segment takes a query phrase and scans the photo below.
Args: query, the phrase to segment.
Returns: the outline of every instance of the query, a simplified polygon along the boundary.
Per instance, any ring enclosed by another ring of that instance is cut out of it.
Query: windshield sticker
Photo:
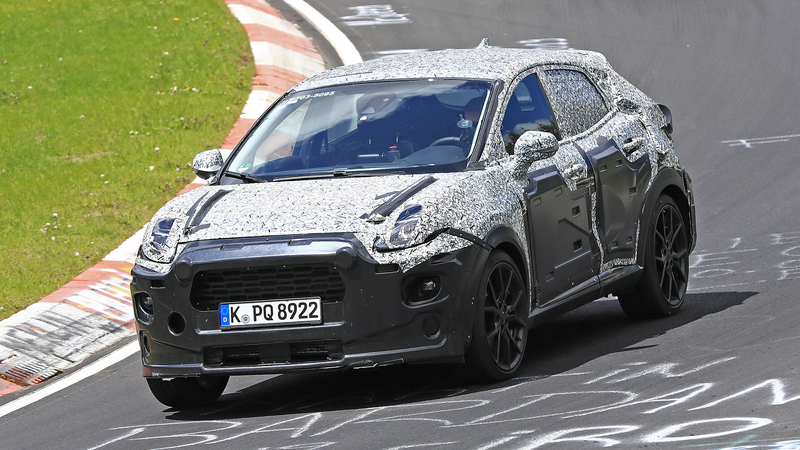
[[[287,100],[287,104],[294,104],[300,101],[315,98],[325,97],[334,95],[336,91],[326,91],[324,92],[320,92],[312,94],[301,95]]]

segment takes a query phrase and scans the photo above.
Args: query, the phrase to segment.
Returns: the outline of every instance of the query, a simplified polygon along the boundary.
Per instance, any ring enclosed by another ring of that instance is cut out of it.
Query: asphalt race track
[[[520,377],[494,386],[471,386],[446,367],[400,367],[340,374],[309,374],[235,378],[214,408],[186,411],[166,409],[153,398],[140,374],[138,356],[131,357],[65,390],[3,418],[0,424],[0,448],[140,449],[165,448],[254,449],[379,449],[398,448],[474,449],[681,448],[704,449],[800,449],[800,172],[796,150],[800,142],[797,106],[800,102],[797,78],[800,3],[793,1],[638,1],[408,0],[389,5],[356,6],[339,0],[308,1],[348,35],[365,60],[408,50],[474,47],[486,36],[493,45],[588,49],[603,52],[618,72],[673,112],[677,152],[693,178],[697,202],[699,244],[692,257],[692,277],[684,311],[668,319],[640,322],[628,320],[615,300],[603,299],[532,331]]]

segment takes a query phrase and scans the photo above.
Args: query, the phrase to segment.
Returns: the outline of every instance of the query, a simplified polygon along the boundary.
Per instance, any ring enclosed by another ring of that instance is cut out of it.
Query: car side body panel
[[[590,190],[588,186],[572,191],[568,189],[555,165],[529,173],[530,185],[525,191],[534,257],[534,271],[538,281],[536,285],[537,305],[541,307],[552,301],[564,292],[597,274],[599,259],[592,235],[591,200]]]
[[[615,142],[609,141],[604,145],[588,151],[587,155],[591,162],[597,182],[597,203],[596,214],[598,237],[607,260],[633,260],[636,255],[636,248],[638,237],[639,215],[651,173],[649,159],[642,157],[632,162],[627,159]]]

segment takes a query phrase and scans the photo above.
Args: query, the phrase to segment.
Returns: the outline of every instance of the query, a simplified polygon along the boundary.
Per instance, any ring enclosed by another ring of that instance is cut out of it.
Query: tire
[[[469,376],[472,380],[480,382],[496,382],[508,379],[519,369],[524,355],[527,337],[528,295],[520,273],[514,261],[503,251],[495,251],[489,258],[483,270],[476,296],[476,311],[474,319],[471,344],[465,357]]]
[[[168,380],[156,378],[146,378],[149,388],[158,401],[167,406],[177,408],[188,408],[212,405],[221,395],[229,380],[229,376],[200,376],[202,377],[185,378],[181,377]]]
[[[648,225],[647,240],[645,244],[644,269],[633,293],[619,296],[620,305],[625,313],[634,319],[649,319],[669,316],[678,313],[684,302],[689,275],[689,250],[687,230],[683,217],[675,201],[667,195],[662,195],[657,201]]]

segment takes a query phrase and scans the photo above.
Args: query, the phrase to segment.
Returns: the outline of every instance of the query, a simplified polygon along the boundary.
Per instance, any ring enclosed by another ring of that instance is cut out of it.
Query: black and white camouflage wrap
[[[485,166],[484,170],[435,174],[436,181],[414,195],[379,223],[361,218],[385,202],[388,194],[399,192],[430,175],[393,175],[380,177],[291,181],[204,187],[193,190],[171,201],[158,211],[150,225],[143,244],[147,245],[152,223],[162,219],[176,219],[176,223],[192,223],[187,211],[203,207],[203,203],[215,198],[200,226],[190,231],[176,226],[168,241],[175,246],[178,255],[187,242],[204,240],[318,233],[354,233],[378,263],[397,263],[404,272],[437,254],[466,247],[470,241],[444,233],[426,243],[421,243],[436,230],[452,227],[482,238],[495,226],[509,226],[522,243],[526,241],[524,200],[520,197],[527,180],[512,180],[509,167],[515,159],[506,153],[500,131],[505,105],[517,82],[537,66],[581,68],[602,91],[606,101],[614,111],[590,129],[606,136],[624,135],[635,123],[643,124],[650,137],[649,143],[629,155],[630,161],[647,156],[655,173],[663,166],[679,167],[671,140],[660,130],[666,119],[652,100],[617,74],[600,54],[592,52],[509,49],[482,46],[471,50],[450,50],[399,55],[331,69],[295,85],[293,92],[343,84],[405,79],[456,78],[499,80],[503,86],[499,96],[499,111],[494,115],[480,160]],[[373,247],[377,238],[387,242],[398,217],[409,205],[422,205],[422,210],[414,241],[405,248],[379,252]],[[577,148],[586,137],[584,133],[559,142],[559,150],[553,157],[533,162],[530,171],[555,164],[562,172],[570,170],[579,177],[587,174],[586,162]],[[172,263],[157,263],[139,256],[137,264],[161,273],[168,272]],[[634,263],[635,259],[609,261],[601,254],[602,270]],[[596,199],[592,196],[593,229],[600,248],[596,224]],[[575,181],[565,176],[568,188],[576,189]],[[219,190],[226,191],[224,196],[213,196]],[[637,105],[624,111],[620,105]]]
[[[441,234],[430,242],[422,243],[431,233],[451,227],[484,237],[497,223],[510,226],[521,239],[525,239],[524,214],[519,196],[520,189],[514,180],[509,179],[507,169],[498,163],[483,171],[437,174],[435,182],[418,193],[378,224],[364,216],[386,201],[387,197],[405,189],[429,175],[396,175],[381,177],[291,181],[230,186],[207,186],[195,189],[173,200],[159,210],[146,230],[145,247],[155,222],[164,219],[174,219],[183,224],[193,222],[187,211],[205,210],[202,222],[192,229],[173,227],[168,242],[184,246],[187,242],[227,238],[336,233],[354,233],[378,263],[396,263],[405,271],[437,254],[466,247],[471,242],[448,234]],[[378,236],[388,243],[397,218],[411,204],[423,206],[413,241],[406,248],[380,253],[373,247]],[[137,264],[165,274],[172,265],[139,258]],[[216,191],[226,191],[225,195],[213,200]],[[209,206],[203,203],[214,202]]]

